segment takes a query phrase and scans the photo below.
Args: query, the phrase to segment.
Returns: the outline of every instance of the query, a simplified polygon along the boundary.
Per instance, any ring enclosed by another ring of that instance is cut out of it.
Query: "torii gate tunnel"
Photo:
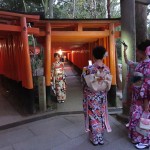
[[[14,81],[16,84],[20,83],[22,88],[26,91],[24,97],[26,97],[27,105],[29,112],[33,113],[34,101],[34,89],[29,47],[28,35],[32,34],[36,39],[40,45],[44,46],[44,73],[46,85],[46,92],[47,100],[49,100],[51,81],[51,65],[53,61],[53,55],[60,47],[66,53],[67,59],[71,61],[74,65],[80,69],[88,65],[88,60],[93,60],[91,51],[95,46],[99,45],[103,45],[108,51],[108,57],[104,61],[105,64],[110,67],[111,72],[113,76],[112,86],[110,92],[110,97],[112,97],[112,105],[115,105],[116,85],[116,63],[115,42],[115,38],[120,37],[120,31],[116,31],[116,27],[120,25],[120,19],[94,19],[85,20],[61,19],[42,20],[39,15],[33,15],[16,13],[12,12],[0,11],[0,75],[4,77]],[[26,24],[31,23],[32,27],[30,27]]]

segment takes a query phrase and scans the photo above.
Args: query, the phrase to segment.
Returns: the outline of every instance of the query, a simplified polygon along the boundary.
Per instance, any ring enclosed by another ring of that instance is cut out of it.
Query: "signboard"
[[[39,76],[38,79],[38,85],[39,99],[39,105],[40,111],[46,111],[46,94],[45,81],[45,77],[43,76]]]

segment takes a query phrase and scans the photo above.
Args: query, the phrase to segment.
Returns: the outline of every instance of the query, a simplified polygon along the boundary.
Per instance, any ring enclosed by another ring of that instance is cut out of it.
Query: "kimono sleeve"
[[[84,77],[86,76],[87,68],[88,67],[84,67],[82,71],[81,78],[81,82],[83,86],[86,84]]]

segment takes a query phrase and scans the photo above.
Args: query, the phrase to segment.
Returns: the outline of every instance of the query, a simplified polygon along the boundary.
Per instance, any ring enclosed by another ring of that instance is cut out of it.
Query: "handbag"
[[[150,130],[150,119],[145,118],[141,117],[140,120],[139,126],[141,129]]]
[[[148,130],[142,129],[138,126],[136,126],[136,132],[137,132],[146,137],[148,136]]]
[[[139,123],[139,127],[142,129],[146,130],[150,130],[150,121],[149,116],[150,118],[150,113],[144,112],[143,113],[140,119]]]

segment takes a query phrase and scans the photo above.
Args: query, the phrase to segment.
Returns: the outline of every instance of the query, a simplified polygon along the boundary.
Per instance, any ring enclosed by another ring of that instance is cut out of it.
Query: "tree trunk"
[[[27,8],[26,5],[25,0],[23,0],[24,10],[26,12],[27,12]]]
[[[53,18],[53,0],[49,0],[49,18]]]
[[[125,41],[128,46],[128,49],[127,54],[129,59],[135,61],[135,47],[136,49],[135,43],[136,39],[135,22],[135,0],[121,0],[121,20],[122,32],[121,37],[122,41]],[[123,87],[123,89],[126,81],[126,75],[127,67],[125,63],[123,55],[123,50],[122,53],[122,62],[123,78],[122,82]],[[123,113],[128,115],[130,106],[131,100],[130,98],[129,100],[127,100],[128,105],[126,106],[123,105]]]
[[[107,9],[107,0],[104,0],[104,4],[105,12],[104,18],[108,18]]]
[[[107,8],[108,18],[111,18],[110,11],[110,0],[107,0]]]
[[[146,39],[147,39],[147,5],[143,5],[139,3],[137,3],[135,4],[136,18],[136,42],[137,46],[139,44]]]
[[[76,5],[76,0],[73,0],[73,16],[71,17],[75,18],[76,9],[75,5],[76,7],[75,3]]]
[[[97,14],[96,10],[97,6],[96,0],[93,0],[94,10],[94,18],[97,18]]]
[[[48,12],[48,0],[42,0],[42,4],[44,8],[44,12],[45,18],[47,18]]]

